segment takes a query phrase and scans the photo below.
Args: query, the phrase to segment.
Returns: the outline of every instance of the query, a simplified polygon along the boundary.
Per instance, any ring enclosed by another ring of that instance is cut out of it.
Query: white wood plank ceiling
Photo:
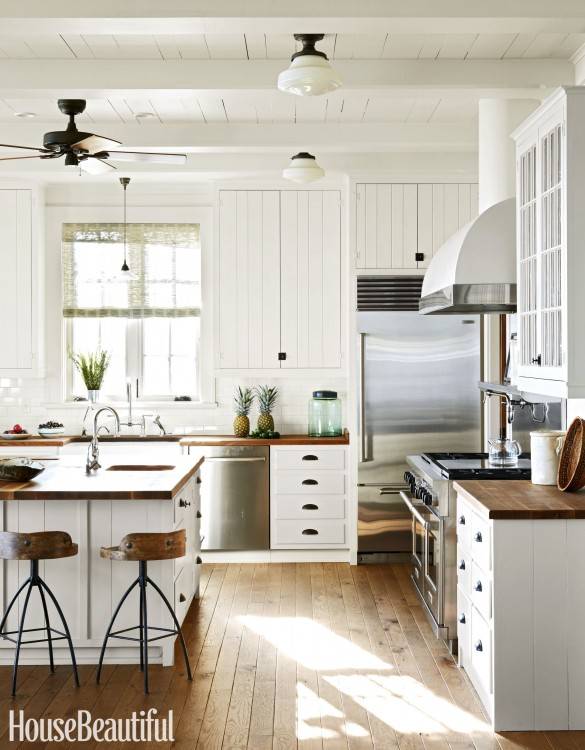
[[[359,94],[353,90],[350,95],[336,94],[330,97],[300,98],[276,94],[266,95],[194,96],[172,95],[135,98],[114,97],[89,99],[86,114],[79,120],[97,123],[171,123],[175,122],[272,124],[279,123],[428,123],[471,122],[477,117],[476,101],[441,97],[410,98]],[[156,35],[128,34],[58,34],[0,35],[0,59],[9,60],[213,60],[252,60],[273,59],[286,61],[296,49],[292,34],[227,34],[178,34]],[[319,46],[334,60],[433,60],[568,59],[585,44],[585,33],[554,33],[468,34],[328,34]],[[0,98],[0,122],[13,121],[16,113],[31,112],[44,122],[58,122],[62,119],[53,98]]]
[[[291,34],[195,34],[150,35],[130,34],[63,34],[14,36],[0,34],[0,59],[161,59],[165,60],[188,59],[287,59],[295,50],[295,43]],[[538,58],[569,59],[585,42],[585,33],[548,33],[470,34],[328,34],[319,46],[333,59],[499,59]]]

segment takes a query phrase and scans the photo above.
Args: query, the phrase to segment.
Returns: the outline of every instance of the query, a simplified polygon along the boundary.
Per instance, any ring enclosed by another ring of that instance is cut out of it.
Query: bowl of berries
[[[2,439],[11,440],[22,440],[30,437],[29,433],[19,424],[15,424],[11,429],[5,430],[2,434]]]
[[[45,423],[39,424],[38,429],[38,434],[43,437],[49,438],[58,436],[64,434],[64,428],[63,424],[55,421],[49,421]]]

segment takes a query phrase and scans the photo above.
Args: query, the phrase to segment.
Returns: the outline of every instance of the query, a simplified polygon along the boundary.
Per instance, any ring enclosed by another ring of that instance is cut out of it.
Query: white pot
[[[557,474],[560,454],[567,431],[552,431],[535,431],[530,433],[531,441],[531,473],[532,483],[543,485],[555,485],[557,482]]]
[[[100,398],[100,390],[94,390],[88,389],[87,393],[88,397],[88,401],[91,403],[98,403]]]

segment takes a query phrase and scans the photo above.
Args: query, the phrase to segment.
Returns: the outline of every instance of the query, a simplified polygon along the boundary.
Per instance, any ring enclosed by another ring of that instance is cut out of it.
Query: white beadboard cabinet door
[[[219,367],[247,369],[277,367],[280,346],[280,250],[279,191],[221,190],[219,200]]]
[[[33,368],[33,306],[32,261],[32,194],[30,190],[22,189],[0,189],[0,265],[2,269],[0,276],[0,317],[6,321],[11,321],[10,325],[4,326],[2,347],[0,347],[0,371],[25,371]]]
[[[280,351],[287,357],[281,361],[282,368],[338,368],[341,363],[341,196],[338,190],[282,191],[280,199],[281,243],[281,340]]]
[[[476,216],[478,211],[477,185],[470,183],[430,183],[412,184],[390,183],[358,183],[356,187],[355,248],[355,265],[357,269],[386,270],[394,269],[413,270],[426,268],[434,254],[448,238]]]

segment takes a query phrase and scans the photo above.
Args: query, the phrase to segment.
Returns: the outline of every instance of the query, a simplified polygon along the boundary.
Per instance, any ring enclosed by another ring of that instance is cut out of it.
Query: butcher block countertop
[[[178,456],[168,460],[156,462],[149,458],[143,462],[136,454],[105,460],[105,456],[101,456],[102,468],[88,476],[85,472],[85,457],[69,457],[47,462],[45,471],[29,482],[14,482],[0,481],[0,500],[81,500],[144,500],[148,499],[171,500],[198,470],[204,460],[202,455]],[[107,471],[109,466],[142,465],[152,464],[172,466],[170,470],[143,471],[125,470]]]
[[[342,436],[330,438],[325,438],[311,437],[307,435],[282,435],[280,438],[272,439],[239,438],[227,435],[213,436],[205,435],[185,436],[180,441],[180,445],[188,447],[197,446],[244,446],[297,445],[301,446],[306,445],[344,445],[349,444],[349,434],[346,430]]]
[[[50,438],[44,438],[40,436],[34,436],[33,435],[21,440],[13,440],[0,438],[0,447],[20,448],[25,447],[62,447],[76,441],[77,438],[73,436],[61,436]]]
[[[474,508],[483,517],[496,520],[576,519],[585,519],[585,491],[573,493],[562,492],[555,486],[536,485],[527,480],[470,480],[453,483],[455,488]]]

